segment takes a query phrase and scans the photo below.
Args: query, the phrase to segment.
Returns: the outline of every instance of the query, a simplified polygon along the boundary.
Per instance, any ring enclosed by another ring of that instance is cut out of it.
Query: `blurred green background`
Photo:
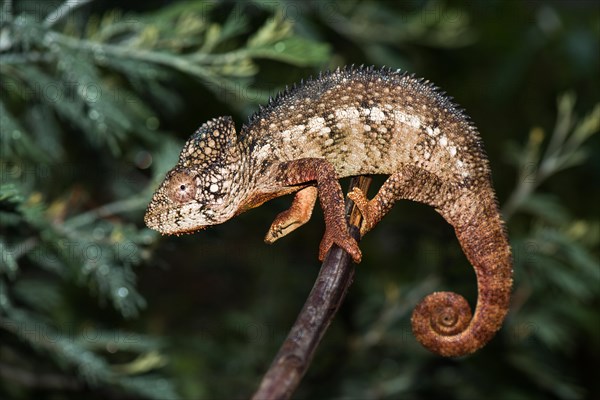
[[[597,133],[600,122],[600,6],[594,1],[468,1],[264,1],[242,2],[196,1],[147,1],[125,6],[117,1],[3,1],[0,16],[0,399],[219,399],[248,398],[256,388],[301,307],[318,272],[317,250],[324,226],[319,209],[307,225],[270,247],[261,241],[274,216],[289,205],[291,197],[277,199],[220,226],[182,237],[161,237],[143,226],[143,214],[153,190],[174,162],[186,138],[206,119],[232,114],[239,129],[251,113],[286,86],[325,70],[349,64],[398,67],[433,81],[463,106],[481,131],[515,256],[514,304],[503,328],[488,346],[468,358],[445,359],[423,350],[410,332],[410,313],[420,298],[436,290],[453,290],[476,302],[476,279],[450,228],[430,207],[402,201],[361,244],[364,256],[346,300],[322,342],[295,398],[403,399],[600,399],[600,263],[600,140]]]

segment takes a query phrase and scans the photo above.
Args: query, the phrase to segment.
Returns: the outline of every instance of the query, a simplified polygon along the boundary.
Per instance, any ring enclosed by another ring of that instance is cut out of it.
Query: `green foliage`
[[[596,73],[599,67],[598,15],[593,5],[511,4],[501,2],[275,1],[232,2],[180,1],[163,7],[138,3],[135,11],[117,11],[99,1],[3,2],[0,18],[0,398],[248,398],[290,327],[316,276],[316,252],[322,231],[321,217],[269,248],[261,240],[274,215],[289,202],[279,199],[198,235],[166,239],[143,227],[142,216],[154,186],[174,163],[184,139],[202,122],[219,115],[234,114],[239,122],[282,87],[325,69],[351,63],[383,65],[405,69],[432,80],[463,104],[482,133],[514,253],[515,284],[513,306],[504,327],[490,344],[473,356],[450,361],[422,350],[410,332],[410,314],[417,301],[435,290],[453,290],[476,302],[474,277],[448,225],[429,208],[402,201],[361,244],[364,256],[345,304],[323,340],[296,398],[530,399],[573,400],[599,397],[600,388],[592,371],[600,360],[600,296],[599,143],[600,107]]]

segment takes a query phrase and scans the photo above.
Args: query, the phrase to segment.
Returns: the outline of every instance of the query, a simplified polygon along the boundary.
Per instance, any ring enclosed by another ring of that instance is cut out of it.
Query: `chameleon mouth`
[[[162,235],[174,235],[179,236],[188,234],[192,234],[205,229],[209,226],[187,227],[183,227],[179,226],[176,221],[173,225],[171,222],[168,226],[162,223],[161,224],[161,220],[150,217],[145,219],[145,223],[147,227],[158,232]]]
[[[191,234],[206,229],[209,225],[204,224],[200,221],[190,222],[190,216],[181,209],[181,207],[157,207],[150,204],[144,216],[144,221],[147,227],[158,232],[163,235],[178,235]]]
[[[164,235],[169,235],[169,234],[177,236],[188,235],[190,235],[196,233],[200,231],[205,230],[209,227],[207,226],[202,226],[200,227],[188,230],[183,231],[179,231],[171,233],[160,233]]]

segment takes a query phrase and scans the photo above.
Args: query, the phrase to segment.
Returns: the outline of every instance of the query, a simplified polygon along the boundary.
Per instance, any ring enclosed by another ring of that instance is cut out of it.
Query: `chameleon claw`
[[[321,242],[319,250],[319,260],[323,261],[325,257],[333,245],[336,244],[350,255],[355,263],[360,263],[362,259],[362,254],[360,249],[356,240],[346,233],[345,235],[339,233],[335,234],[328,230],[327,229]]]
[[[355,187],[346,195],[355,203],[363,218],[360,229],[360,233],[361,237],[371,230],[374,225],[372,213],[370,211],[370,203],[363,192],[359,188]]]
[[[282,224],[278,224],[274,221],[264,238],[265,243],[269,244],[273,243],[282,237],[286,235],[296,228],[291,224],[287,226]]]

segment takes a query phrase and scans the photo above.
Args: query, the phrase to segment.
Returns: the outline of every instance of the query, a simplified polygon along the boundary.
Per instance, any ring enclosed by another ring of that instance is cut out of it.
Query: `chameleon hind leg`
[[[362,237],[373,228],[391,209],[397,200],[405,199],[423,203],[431,206],[440,212],[449,191],[441,179],[432,173],[411,165],[403,164],[401,168],[386,180],[374,198],[368,200],[363,192],[355,187],[348,195],[360,211],[363,217],[363,221],[360,231]]]

